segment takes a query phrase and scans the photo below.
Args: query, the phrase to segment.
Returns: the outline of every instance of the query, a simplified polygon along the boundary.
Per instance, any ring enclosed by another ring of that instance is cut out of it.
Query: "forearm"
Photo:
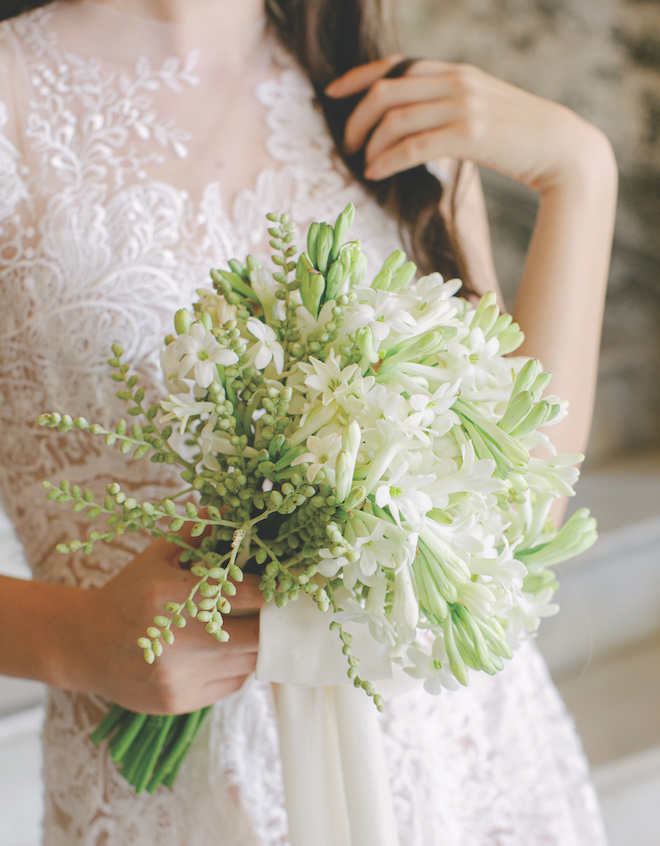
[[[602,322],[616,204],[617,180],[614,158],[608,141],[593,129],[592,144],[571,170],[542,189],[537,220],[514,308],[514,317],[527,337],[519,353],[538,358],[553,377],[549,391],[569,401],[569,416],[551,430],[553,441],[559,452],[583,452],[588,440],[594,401]]]
[[[2,611],[0,615],[0,674],[42,681],[58,687],[73,687],[71,675],[67,669],[66,655],[72,655],[76,637],[77,626],[84,620],[86,613],[85,595],[89,592],[74,587],[0,576],[0,597]]]

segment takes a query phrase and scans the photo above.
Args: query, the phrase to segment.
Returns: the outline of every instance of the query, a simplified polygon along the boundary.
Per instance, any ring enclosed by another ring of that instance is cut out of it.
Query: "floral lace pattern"
[[[155,63],[144,56],[122,71],[108,69],[103,60],[60,48],[56,25],[64,4],[55,4],[0,25],[0,79],[14,80],[0,95],[0,260],[0,491],[37,578],[92,587],[102,585],[146,542],[136,535],[89,555],[58,556],[54,545],[88,533],[91,523],[45,502],[41,480],[65,477],[98,493],[111,478],[145,498],[154,496],[168,477],[163,467],[126,462],[90,437],[59,436],[31,424],[42,410],[68,410],[106,424],[122,416],[123,408],[107,375],[108,343],[118,339],[146,387],[159,388],[157,353],[176,309],[190,302],[195,289],[205,284],[209,267],[250,251],[262,252],[265,212],[288,208],[297,224],[335,217],[350,199],[358,206],[357,232],[371,261],[378,263],[397,243],[396,227],[348,176],[334,157],[333,146],[305,77],[282,55],[254,92],[267,126],[267,165],[255,171],[252,187],[238,191],[229,204],[220,179],[206,183],[199,200],[156,175],[172,161],[186,159],[195,131],[156,105],[176,103],[199,84],[196,53]],[[528,645],[499,677],[476,680],[468,689],[434,698],[418,692],[393,699],[382,720],[402,843],[412,846],[530,846],[604,843],[595,797],[573,729],[534,649]],[[107,704],[89,696],[51,690],[45,730],[46,844],[54,846],[172,846],[221,842],[227,846],[286,846],[288,840],[270,686],[253,681],[218,705],[172,791],[161,788],[152,796],[135,797],[105,753],[89,744],[88,734]]]

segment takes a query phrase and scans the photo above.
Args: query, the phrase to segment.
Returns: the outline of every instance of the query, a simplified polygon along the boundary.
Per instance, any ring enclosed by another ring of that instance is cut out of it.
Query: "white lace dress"
[[[98,491],[111,479],[147,498],[164,480],[158,467],[130,462],[89,436],[63,436],[32,424],[42,410],[60,410],[108,423],[125,413],[107,373],[108,345],[118,339],[147,384],[158,384],[157,353],[174,314],[208,280],[208,268],[262,249],[265,212],[288,209],[301,227],[313,219],[333,219],[350,199],[358,206],[356,230],[374,264],[394,247],[397,229],[338,166],[328,134],[303,74],[275,50],[261,22],[183,36],[167,24],[130,18],[91,0],[67,0],[0,25],[0,490],[37,579],[94,587],[104,584],[146,541],[137,535],[87,556],[57,554],[54,544],[88,533],[91,525],[63,507],[46,503],[41,481],[65,478]],[[534,648],[523,648],[500,676],[475,678],[467,689],[434,698],[416,691],[389,703],[382,722],[401,843],[410,846],[595,846],[605,843],[595,797],[573,727]],[[49,846],[285,846],[288,841],[270,686],[253,681],[218,705],[173,788],[136,798],[104,751],[91,746],[87,736],[108,703],[86,696],[51,690],[44,733],[46,806],[45,843]]]

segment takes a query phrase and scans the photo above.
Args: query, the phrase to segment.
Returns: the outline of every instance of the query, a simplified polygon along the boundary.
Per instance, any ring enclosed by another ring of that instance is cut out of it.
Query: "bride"
[[[206,282],[208,268],[248,252],[264,254],[264,214],[287,209],[302,229],[311,219],[333,219],[350,199],[358,208],[355,232],[375,265],[403,238],[422,270],[465,278],[467,294],[497,289],[476,165],[491,168],[538,192],[538,216],[513,312],[528,338],[520,353],[538,357],[553,375],[553,391],[570,401],[571,414],[555,431],[560,452],[577,452],[585,447],[590,424],[616,195],[616,169],[610,145],[599,131],[565,108],[528,94],[469,66],[385,55],[382,17],[376,0],[242,0],[58,0],[0,23],[0,491],[35,574],[33,583],[1,577],[0,672],[50,684],[44,737],[45,843],[51,846],[187,846],[191,843],[284,846],[288,841],[271,687],[254,679],[261,600],[257,580],[246,578],[226,625],[231,641],[221,645],[190,625],[156,664],[147,668],[134,642],[165,600],[185,590],[192,577],[175,566],[169,545],[134,535],[89,554],[58,555],[55,544],[87,534],[91,524],[46,503],[40,481],[65,477],[100,493],[110,477],[150,500],[168,480],[167,467],[124,463],[102,445],[38,429],[32,422],[45,409],[68,409],[105,424],[122,415],[106,374],[107,343],[118,339],[143,383],[158,387],[157,351],[176,311]],[[434,697],[416,691],[392,699],[381,724],[400,841],[411,846],[564,846],[605,843],[595,796],[574,730],[534,648],[527,644],[496,678],[474,678],[468,688]],[[111,701],[149,713],[180,713],[217,703],[174,788],[139,797],[122,781],[104,748],[92,747],[87,736]]]

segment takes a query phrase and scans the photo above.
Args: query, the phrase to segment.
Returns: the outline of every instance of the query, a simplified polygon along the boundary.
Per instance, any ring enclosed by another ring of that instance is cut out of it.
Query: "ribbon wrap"
[[[333,615],[321,613],[309,596],[303,595],[282,609],[269,602],[261,611],[259,648],[256,673],[258,679],[272,682],[277,713],[284,786],[291,846],[399,846],[399,842],[377,710],[371,698],[363,691],[355,688],[347,677],[347,662],[338,633],[328,629]],[[381,687],[389,687],[387,680],[392,680],[392,667],[386,647],[373,639],[365,625],[341,623],[353,637],[352,648],[360,663],[361,674]]]

